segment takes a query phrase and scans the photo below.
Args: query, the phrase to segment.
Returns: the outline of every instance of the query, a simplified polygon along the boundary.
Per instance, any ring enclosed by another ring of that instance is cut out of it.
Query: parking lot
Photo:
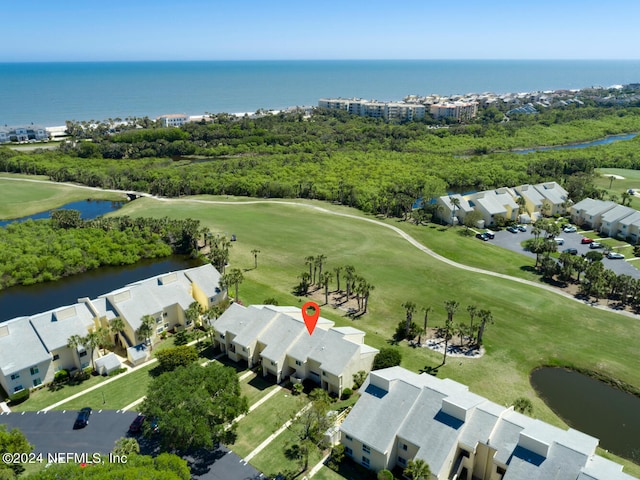
[[[506,230],[494,232],[496,237],[488,242],[499,246],[530,257],[535,259],[535,254],[525,250],[521,244],[527,240],[533,238],[532,229],[531,225],[527,225],[527,232],[512,233]],[[605,268],[610,269],[618,275],[625,274],[635,278],[640,278],[640,271],[634,266],[636,262],[640,262],[640,260],[633,262],[618,259],[612,260],[605,257],[603,261]],[[569,233],[561,232],[558,236],[564,240],[564,244],[558,247],[558,251],[562,252],[566,248],[575,248],[578,252],[579,256],[591,251],[588,244],[582,244],[583,233],[579,232]],[[603,252],[603,248],[596,251]]]
[[[77,411],[59,411],[0,414],[0,424],[5,424],[8,429],[17,428],[23,432],[34,448],[34,454],[43,453],[43,463],[47,463],[48,455],[80,454],[85,453],[90,457],[94,453],[107,454],[112,451],[116,440],[127,435],[129,426],[137,414],[133,412],[107,411],[94,410],[90,417],[89,423],[85,428],[74,430],[73,425],[77,415]],[[190,463],[193,479],[240,480],[264,478],[258,471],[223,446],[214,450],[196,453],[197,455],[183,457]],[[141,453],[150,454],[157,453],[158,445],[140,438]]]

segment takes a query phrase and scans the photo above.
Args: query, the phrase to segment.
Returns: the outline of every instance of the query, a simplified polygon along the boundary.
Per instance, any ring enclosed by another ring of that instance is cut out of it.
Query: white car
[[[623,259],[625,258],[624,255],[616,252],[609,252],[607,256],[608,259]]]
[[[563,227],[563,231],[566,233],[573,233],[577,232],[577,228],[575,226],[571,225],[566,225]]]
[[[559,245],[563,245],[565,241],[564,239],[560,237],[553,238],[555,239],[553,240]]]

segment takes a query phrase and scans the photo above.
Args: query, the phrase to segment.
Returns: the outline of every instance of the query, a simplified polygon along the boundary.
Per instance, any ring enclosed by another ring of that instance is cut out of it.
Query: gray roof
[[[532,185],[525,184],[527,185],[522,185],[514,188],[515,191],[527,200],[533,203],[538,206],[541,206],[545,197]]]
[[[127,352],[128,358],[134,361],[146,359],[148,351],[148,347],[143,343],[127,348]]]
[[[93,320],[93,315],[84,303],[79,303],[74,305],[62,307],[35,315],[31,317],[30,321],[45,345],[49,352],[67,346],[69,338],[74,335],[85,336],[94,325]]]
[[[95,365],[98,370],[104,367],[107,371],[119,368],[121,367],[121,363],[118,357],[112,352],[95,360]]]
[[[345,368],[350,362],[353,357],[360,353],[360,345],[345,339],[343,335],[331,329],[321,337],[317,337],[318,339],[313,350],[309,352],[308,357],[310,359],[319,362],[322,369],[334,375],[340,376]]]
[[[629,207],[620,205],[616,205],[615,207],[605,212],[602,216],[602,221],[606,223],[618,221],[636,212],[637,211]]]
[[[632,224],[639,225],[640,227],[640,212],[636,211],[632,214],[621,219],[619,222],[621,225],[625,225],[627,226]]]
[[[184,275],[199,287],[207,297],[211,298],[220,293],[221,291],[219,284],[221,275],[210,263],[202,266],[184,270]]]
[[[266,328],[260,335],[260,342],[267,346],[261,352],[261,356],[282,365],[288,351],[295,342],[304,334],[308,335],[305,324],[287,315],[279,314],[273,320],[274,324],[277,323],[277,328]]]
[[[559,205],[567,201],[568,199],[568,193],[565,189],[555,182],[549,182],[547,183],[536,184],[535,187],[538,192],[554,204]]]
[[[227,330],[236,335],[233,342],[240,346],[246,347],[251,345],[259,339],[260,335],[271,323],[278,315],[278,313],[265,309],[259,309],[250,307],[245,310],[244,315],[241,315],[238,321]]]
[[[577,480],[597,480],[601,479],[612,480],[637,480],[636,478],[622,472],[622,465],[618,464],[599,456],[593,456],[587,463],[578,477]]]
[[[6,376],[32,366],[51,359],[51,355],[46,349],[44,345],[31,325],[29,317],[19,317],[0,324],[0,371]]]

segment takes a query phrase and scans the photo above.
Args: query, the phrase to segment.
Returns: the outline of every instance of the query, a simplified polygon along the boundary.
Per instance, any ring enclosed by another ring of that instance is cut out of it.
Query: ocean
[[[359,97],[385,101],[402,99],[405,95],[456,94],[488,92],[500,93],[560,89],[570,89],[640,82],[640,61],[631,61],[431,60],[382,60],[328,61],[236,61],[158,62],[50,63],[0,63],[0,125],[20,125],[32,123],[45,126],[64,125],[65,120],[96,120],[132,116],[156,116],[168,113],[185,113],[189,115],[224,112],[232,113],[253,112],[259,109],[280,109],[292,106],[315,106],[320,97]]]

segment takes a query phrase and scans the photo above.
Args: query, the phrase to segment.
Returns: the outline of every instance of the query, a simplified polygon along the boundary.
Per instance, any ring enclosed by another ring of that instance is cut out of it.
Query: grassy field
[[[351,325],[366,331],[366,342],[376,347],[387,346],[398,322],[404,319],[403,301],[412,300],[420,307],[434,306],[429,325],[441,325],[446,317],[443,301],[451,299],[461,302],[455,322],[467,322],[466,305],[473,304],[492,311],[496,324],[488,326],[485,336],[486,355],[479,360],[451,358],[438,374],[468,384],[471,390],[501,404],[508,404],[521,395],[530,398],[534,406],[534,416],[559,426],[567,427],[536,395],[528,382],[531,369],[544,364],[564,364],[594,370],[634,385],[640,385],[640,355],[630,339],[640,335],[640,323],[636,319],[598,310],[533,287],[451,267],[418,250],[392,231],[377,225],[335,216],[296,205],[237,202],[234,206],[140,199],[124,207],[119,214],[198,219],[213,231],[238,235],[231,250],[231,267],[243,268],[245,281],[240,285],[240,298],[245,304],[262,303],[266,298],[275,297],[281,305],[301,305],[306,300],[291,294],[298,275],[308,269],[303,261],[307,255],[327,255],[325,269],[350,264],[375,287],[370,300],[369,313],[356,320],[349,319],[342,310],[322,305],[322,315],[341,325]],[[459,262],[525,278],[537,278],[527,270],[533,261],[526,257],[458,235],[457,230],[415,226],[388,220],[436,251]],[[441,355],[426,349],[414,349],[402,344],[403,366],[415,371],[441,363]],[[343,212],[366,218],[363,214],[348,208],[315,202],[307,202],[332,211]],[[263,457],[265,452],[255,459],[269,471],[276,455]],[[260,250],[257,269],[253,269],[253,249]],[[38,185],[32,196],[43,195]],[[414,319],[421,321],[420,309]],[[216,200],[234,201],[223,197]]]
[[[596,179],[594,183],[598,188],[603,189],[609,194],[613,194],[617,195],[619,204],[621,201],[621,194],[630,189],[640,192],[640,171],[628,169],[606,168],[601,168],[596,170]],[[630,206],[635,209],[640,210],[640,197],[631,196],[632,200]],[[624,177],[624,179],[614,179],[612,182],[609,176],[614,175]]]
[[[123,200],[123,196],[119,194],[92,191],[63,185],[39,184],[9,180],[6,178],[19,178],[19,176],[6,174],[0,174],[0,189],[2,193],[2,201],[0,201],[0,219],[12,219],[37,213],[62,206],[67,203],[88,199]],[[34,177],[29,178],[44,179],[46,177]]]

